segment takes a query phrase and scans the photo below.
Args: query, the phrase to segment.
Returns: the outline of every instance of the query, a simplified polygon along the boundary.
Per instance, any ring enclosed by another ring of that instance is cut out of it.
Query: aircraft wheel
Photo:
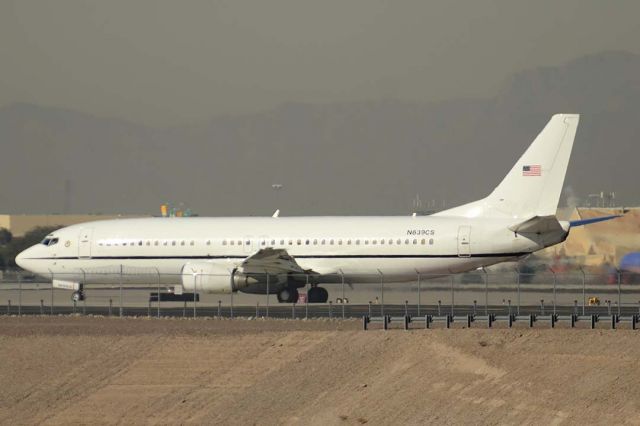
[[[308,303],[326,303],[328,299],[328,294],[327,290],[321,287],[312,287],[308,292]]]
[[[295,303],[298,301],[299,295],[298,290],[294,288],[284,288],[277,294],[277,298],[280,303]]]

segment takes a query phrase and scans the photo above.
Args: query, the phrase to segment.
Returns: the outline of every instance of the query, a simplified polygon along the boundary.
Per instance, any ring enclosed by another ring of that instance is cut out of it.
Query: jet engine
[[[221,294],[226,294],[231,293],[249,286],[258,282],[255,278],[240,273],[235,269],[231,271],[226,266],[209,263],[186,263],[182,270],[182,285],[185,291],[192,292],[199,292]]]

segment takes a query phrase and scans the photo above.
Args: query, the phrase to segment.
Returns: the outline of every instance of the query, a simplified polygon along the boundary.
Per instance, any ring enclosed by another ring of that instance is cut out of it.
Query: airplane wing
[[[243,272],[248,274],[255,273],[257,274],[262,273],[276,274],[291,273],[296,273],[303,274],[312,272],[305,270],[299,266],[295,259],[287,253],[285,249],[264,248],[245,259],[240,266]]]

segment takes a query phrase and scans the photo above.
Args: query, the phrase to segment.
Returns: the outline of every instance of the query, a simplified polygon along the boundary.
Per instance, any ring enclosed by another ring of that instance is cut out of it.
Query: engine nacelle
[[[183,267],[182,274],[182,285],[185,291],[197,293],[198,292],[222,294],[228,294],[249,286],[257,282],[255,278],[244,275],[234,270],[230,273],[229,269],[221,265],[217,265],[203,262],[204,263],[188,263]]]

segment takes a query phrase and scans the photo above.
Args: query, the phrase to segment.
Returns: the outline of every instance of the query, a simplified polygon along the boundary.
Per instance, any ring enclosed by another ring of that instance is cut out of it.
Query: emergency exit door
[[[471,253],[470,246],[470,234],[471,226],[460,226],[458,232],[458,257],[470,257]]]

